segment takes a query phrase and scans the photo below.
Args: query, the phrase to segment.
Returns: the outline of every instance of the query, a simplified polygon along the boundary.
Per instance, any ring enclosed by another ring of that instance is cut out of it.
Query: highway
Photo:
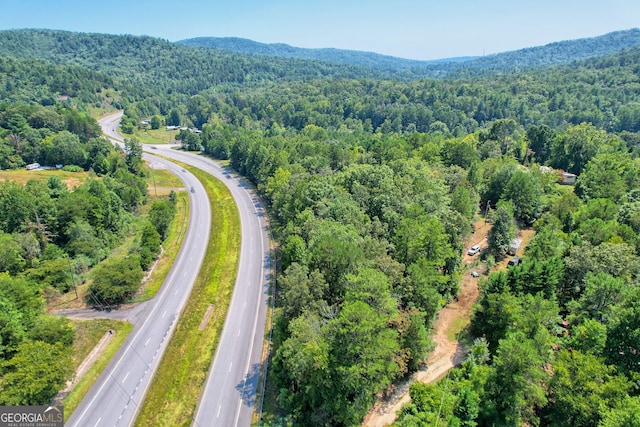
[[[194,187],[194,192],[189,194],[191,206],[189,225],[185,234],[184,242],[172,267],[164,283],[151,304],[145,305],[145,311],[140,315],[144,320],[136,324],[121,349],[112,360],[67,422],[67,426],[87,427],[85,426],[124,426],[132,424],[139,410],[151,381],[189,295],[205,255],[211,223],[211,211],[207,196],[203,186],[195,177],[169,161],[154,157],[153,161],[162,165],[179,176],[187,188]]]
[[[191,215],[184,242],[177,259],[159,293],[141,316],[145,320],[136,325],[125,343],[68,421],[67,426],[107,426],[132,425],[156,369],[188,296],[203,259],[211,221],[209,202],[202,186],[191,174],[169,161],[150,155],[148,151],[195,166],[215,176],[227,185],[236,201],[240,213],[242,234],[240,258],[237,279],[223,331],[192,424],[196,426],[249,426],[255,403],[266,319],[270,272],[270,254],[265,212],[261,202],[246,181],[224,170],[214,161],[195,154],[174,150],[167,146],[145,146],[144,160],[159,163],[180,177],[187,188],[194,187],[194,192],[190,193]],[[116,130],[122,112],[99,120],[104,132],[113,139],[122,141]]]
[[[213,175],[225,183],[230,190],[238,206],[242,226],[241,249],[237,279],[222,334],[191,426],[249,426],[254,408],[262,357],[263,340],[266,322],[270,275],[270,256],[266,214],[260,200],[246,181],[223,169],[212,160],[195,154],[174,150],[158,144],[154,150],[161,155],[192,165]]]

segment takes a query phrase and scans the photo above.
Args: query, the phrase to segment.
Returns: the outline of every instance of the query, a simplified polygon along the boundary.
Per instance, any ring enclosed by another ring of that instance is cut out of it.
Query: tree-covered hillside
[[[183,125],[201,126],[214,114],[217,119],[238,125],[249,125],[263,129],[277,128],[301,130],[310,123],[326,129],[346,129],[386,133],[439,132],[462,136],[489,125],[494,120],[511,118],[523,126],[545,124],[554,128],[587,122],[609,131],[638,131],[640,127],[640,78],[637,71],[640,60],[640,49],[636,48],[622,53],[543,70],[500,76],[451,80],[424,80],[409,82],[367,79],[319,79],[307,81],[279,82],[258,87],[213,88],[187,100],[185,105],[171,110]],[[149,113],[167,116],[169,111],[146,104],[151,110],[127,110],[127,114],[140,118]]]
[[[383,74],[363,67],[303,60],[248,55],[218,50],[198,49],[155,38],[143,36],[95,34],[47,30],[9,30],[0,32],[0,56],[22,59],[37,59],[60,63],[73,64],[100,71],[118,79],[124,79],[142,86],[152,85],[163,91],[178,91],[182,93],[194,94],[213,85],[228,84],[240,84],[251,85],[265,81],[310,79],[324,77],[344,78],[357,77],[383,77]]]
[[[240,38],[202,37],[184,40],[177,42],[185,45],[223,49],[231,51],[281,57],[310,59],[366,66],[372,69],[404,76],[417,78],[432,77],[441,77],[454,73],[467,75],[484,73],[509,72],[543,66],[570,62],[614,53],[640,45],[640,29],[613,32],[597,37],[557,42],[543,46],[527,48],[515,51],[495,54],[484,57],[470,57],[450,58],[428,61],[411,60],[372,53],[328,48],[322,49],[309,49],[293,47],[285,44],[266,44]]]
[[[63,64],[57,65],[52,63],[34,59],[26,60],[18,60],[7,57],[0,57],[0,98],[4,102],[36,102],[42,105],[54,105],[60,95],[74,98],[74,102],[79,102],[83,104],[99,104],[104,97],[101,92],[118,86],[112,77],[80,66]]]
[[[330,48],[323,48],[313,49],[299,48],[280,43],[270,44],[259,43],[251,40],[231,37],[220,38],[216,37],[199,37],[176,42],[188,46],[214,48],[246,53],[278,57],[307,59],[363,66],[379,71],[407,77],[434,77],[444,75],[448,69],[458,68],[451,64],[469,61],[476,58],[472,57],[454,58],[429,61],[412,60],[374,53]]]

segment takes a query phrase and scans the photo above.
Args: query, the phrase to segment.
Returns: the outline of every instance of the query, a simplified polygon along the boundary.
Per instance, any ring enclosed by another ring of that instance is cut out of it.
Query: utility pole
[[[485,226],[487,222],[488,212],[490,208],[490,201],[491,200],[487,201],[487,204],[485,210]]]
[[[71,277],[72,286],[73,286],[75,293],[76,299],[78,299],[77,286],[76,288],[73,271],[69,256],[67,255],[67,259],[70,271]]]

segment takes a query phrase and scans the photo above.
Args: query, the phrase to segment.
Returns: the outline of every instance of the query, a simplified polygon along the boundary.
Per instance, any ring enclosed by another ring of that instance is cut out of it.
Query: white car
[[[480,245],[474,245],[469,249],[467,253],[472,256],[473,255],[477,254],[481,249]]]

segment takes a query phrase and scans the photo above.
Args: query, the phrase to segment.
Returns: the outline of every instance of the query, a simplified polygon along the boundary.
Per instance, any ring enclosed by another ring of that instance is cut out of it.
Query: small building
[[[560,184],[567,185],[575,185],[577,176],[575,174],[563,171],[561,171],[559,182]]]
[[[516,238],[515,238],[511,240],[509,247],[507,251],[509,255],[516,255],[522,243],[522,239]]]

